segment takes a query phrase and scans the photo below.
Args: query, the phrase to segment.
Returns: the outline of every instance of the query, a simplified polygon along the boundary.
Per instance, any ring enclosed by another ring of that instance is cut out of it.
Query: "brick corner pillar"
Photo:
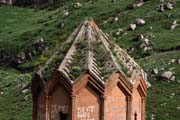
[[[37,97],[34,97],[33,95],[33,108],[32,112],[33,116],[32,115],[32,120],[37,120]]]
[[[100,116],[100,120],[105,120],[105,104],[106,96],[102,95],[100,97],[100,114],[101,112]]]
[[[126,98],[127,102],[127,115],[126,113],[127,118],[125,119],[130,120],[131,120],[131,116],[132,106],[132,97],[131,96],[127,96]]]
[[[46,120],[50,120],[50,96],[47,95],[45,98],[46,106]]]
[[[141,113],[142,120],[145,120],[146,118],[146,98],[144,97],[143,96],[141,100],[142,104],[141,102],[142,106],[141,111],[142,115]]]
[[[76,105],[76,95],[71,95],[72,103],[72,120],[76,120],[77,117],[76,116],[77,112],[76,114],[76,108],[77,110]]]

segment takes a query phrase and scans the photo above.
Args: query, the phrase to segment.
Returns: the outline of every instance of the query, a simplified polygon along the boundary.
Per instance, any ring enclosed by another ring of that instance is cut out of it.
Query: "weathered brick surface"
[[[67,120],[141,120],[145,120],[145,107],[144,109],[145,104],[145,100],[143,94],[141,82],[137,82],[132,88],[132,89],[126,85],[129,83],[125,83],[122,79],[119,74],[115,74],[115,75],[111,77],[112,79],[108,81],[104,88],[97,83],[90,75],[86,74],[76,81],[71,88],[72,92],[69,92],[67,86],[61,82],[57,81],[50,85],[49,89],[54,87],[56,88],[49,93],[50,94],[46,93],[46,97],[41,91],[37,99],[37,113],[37,117],[32,120],[60,120],[59,113],[62,112],[68,115]],[[136,115],[136,119],[135,118]]]
[[[141,107],[142,109],[141,102],[141,97],[138,90],[136,89],[134,89],[132,97],[132,112],[131,117],[132,115],[132,120],[143,120],[141,118]],[[137,118],[135,119],[135,113],[136,115]]]
[[[51,120],[60,120],[59,116],[60,112],[63,112],[64,114],[68,114],[67,118],[68,116],[67,120],[71,120],[71,96],[69,94],[61,84],[54,90],[54,93],[53,91],[52,95],[50,99],[50,112]]]
[[[76,119],[79,120],[99,120],[100,116],[100,99],[98,94],[89,87],[84,87],[84,88],[80,90],[76,96],[76,108],[75,106],[76,112]]]
[[[44,120],[46,116],[44,115],[46,114],[45,107],[45,97],[43,92],[41,91],[37,99],[37,120]]]
[[[127,106],[126,97],[118,87],[116,84],[106,96],[105,101],[105,120],[126,120],[126,114]]]

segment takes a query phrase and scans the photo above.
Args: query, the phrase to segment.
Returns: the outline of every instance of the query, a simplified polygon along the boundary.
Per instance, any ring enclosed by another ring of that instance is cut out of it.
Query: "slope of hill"
[[[13,59],[17,63],[13,67],[19,70],[28,71],[28,73],[24,74],[12,69],[12,64],[8,65],[8,68],[0,68],[0,90],[2,89],[4,93],[0,98],[0,120],[4,120],[5,117],[8,120],[31,120],[31,105],[30,92],[20,93],[23,91],[20,85],[24,82],[30,83],[30,76],[31,72],[46,61],[53,53],[66,39],[78,24],[87,18],[93,18],[102,29],[109,34],[109,35],[116,43],[129,52],[130,55],[136,59],[149,74],[149,81],[152,85],[149,91],[147,102],[147,120],[157,119],[158,120],[179,120],[180,116],[180,68],[180,64],[178,64],[178,59],[180,59],[180,27],[176,27],[173,31],[171,27],[176,20],[178,25],[180,22],[180,0],[149,0],[139,7],[132,8],[132,4],[135,3],[135,0],[119,0],[115,3],[113,3],[109,0],[79,0],[82,6],[74,7],[76,2],[68,1],[64,2],[64,4],[56,4],[56,7],[34,8],[24,8],[0,5],[0,59],[1,63],[5,64]],[[171,70],[175,75],[175,81],[169,82],[162,82],[160,75],[165,71]],[[160,13],[157,9],[158,5],[162,4],[166,4],[171,1],[174,7],[172,10],[166,10]],[[136,22],[137,18],[144,19],[146,24],[138,26],[134,31],[129,30],[129,25]],[[35,46],[36,42],[43,37],[43,44],[47,47],[41,52],[38,51]],[[148,44],[142,47],[142,43],[140,35],[148,39]],[[157,75],[151,75],[151,69],[158,68],[159,72]],[[24,53],[25,59],[21,62],[17,62],[21,57]],[[27,55],[31,52],[31,57]],[[171,62],[174,58],[176,62]]]
[[[31,75],[29,74],[24,74],[20,73],[17,71],[12,69],[8,69],[0,68],[0,89],[1,93],[0,98],[0,120],[30,120],[31,118],[32,112],[31,114],[32,109],[31,94],[29,87],[30,89],[30,85]]]

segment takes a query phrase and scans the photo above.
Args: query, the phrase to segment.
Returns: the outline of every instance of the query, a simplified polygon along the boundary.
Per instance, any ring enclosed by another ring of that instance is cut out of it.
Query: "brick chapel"
[[[146,120],[145,110],[147,90],[147,85],[146,74],[138,64],[121,48],[115,43],[109,39],[108,35],[98,28],[94,21],[90,20],[82,23],[78,26],[65,42],[39,70],[34,73],[32,81],[33,109],[33,120]]]

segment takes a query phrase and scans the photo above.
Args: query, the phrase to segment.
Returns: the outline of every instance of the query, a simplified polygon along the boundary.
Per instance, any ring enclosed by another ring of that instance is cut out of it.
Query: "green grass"
[[[180,26],[174,30],[170,30],[170,26],[174,20],[180,21],[180,1],[176,0],[176,7],[172,10],[168,10],[162,13],[156,10],[158,4],[160,4],[159,0],[150,0],[141,7],[129,11],[126,6],[132,3],[136,0],[117,0],[116,4],[111,3],[110,0],[79,0],[82,4],[81,8],[77,9],[72,7],[72,1],[66,1],[63,6],[59,4],[54,7],[46,7],[42,9],[24,8],[9,6],[0,6],[0,53],[2,52],[8,54],[17,54],[21,52],[30,51],[34,42],[39,38],[44,37],[46,44],[50,46],[50,50],[41,55],[37,55],[33,60],[20,65],[19,68],[36,68],[47,60],[53,53],[66,39],[70,34],[81,22],[87,18],[93,18],[104,31],[110,34],[110,36],[117,44],[125,49],[136,46],[138,43],[132,40],[136,35],[141,34],[147,35],[154,49],[166,49],[173,48],[180,44]],[[154,68],[164,68],[167,70],[174,69],[171,71],[175,72],[176,79],[175,82],[166,83],[161,81],[159,77],[164,70],[160,70],[158,76],[150,76],[149,81],[153,86],[148,90],[147,107],[147,120],[151,120],[151,115],[154,114],[156,120],[179,120],[180,116],[180,110],[176,109],[180,106],[180,85],[178,81],[180,78],[180,64],[174,63],[167,65],[171,59],[180,59],[180,51],[172,51],[161,53],[154,51],[149,55],[151,56],[144,55],[140,52],[135,51],[131,54],[145,70],[150,71]],[[29,101],[23,101],[23,98],[27,95],[20,94],[19,91],[18,84],[22,82],[30,82],[31,77],[30,74],[23,74],[9,68],[0,68],[0,88],[4,90],[5,94],[0,99],[0,120],[30,120],[31,118],[32,106],[30,94],[29,92]],[[112,33],[119,28],[128,29],[128,25],[135,22],[136,18],[141,18],[145,19],[146,23],[144,26],[138,26],[135,31],[126,31],[128,35],[120,36],[116,36]],[[112,16],[116,16],[120,13],[124,13],[119,16],[119,21],[115,23],[108,22]],[[70,15],[67,17],[63,17],[63,11],[65,7],[69,8]],[[170,99],[171,93],[175,93],[174,97]],[[65,26],[62,28],[60,23],[64,23]],[[160,104],[166,103],[165,107]],[[108,21],[105,25],[104,21]]]
[[[31,75],[29,74],[22,74],[12,69],[8,69],[0,68],[0,89],[2,89],[4,93],[1,97],[0,95],[0,120],[30,120],[32,115],[32,106],[30,90],[27,94],[23,94],[21,93],[19,85],[23,83],[30,83],[31,77]],[[24,97],[28,97],[28,101],[24,100]]]
[[[160,120],[158,119],[167,120],[179,120],[180,116],[180,111],[178,108],[180,105],[180,100],[179,102],[180,96],[180,64],[177,63],[177,61],[168,65],[169,62],[173,59],[180,59],[180,51],[171,51],[173,52],[162,53],[156,54],[152,56],[145,58],[141,59],[138,61],[147,71],[151,71],[154,68],[158,68],[159,70],[159,74],[156,76],[151,76],[149,77],[149,81],[152,85],[152,87],[148,90],[147,105],[147,120],[150,120],[152,114],[156,115],[155,116],[155,119]],[[171,69],[175,73],[176,79],[174,82],[162,82],[160,78],[159,77],[162,73],[165,70],[161,70],[161,68],[165,68],[167,71]],[[172,99],[171,97],[174,92],[175,94],[175,95]],[[165,103],[167,105],[162,105]]]

